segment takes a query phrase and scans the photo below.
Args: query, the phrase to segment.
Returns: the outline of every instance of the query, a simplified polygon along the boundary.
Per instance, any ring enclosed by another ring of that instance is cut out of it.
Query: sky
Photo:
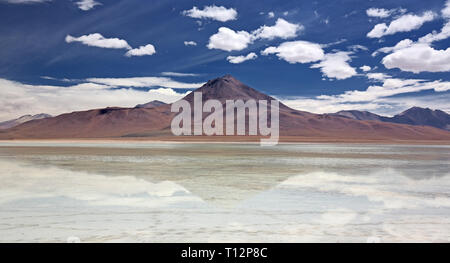
[[[450,0],[418,1],[361,1],[353,0],[331,1],[279,1],[271,0],[245,1],[125,0],[0,0],[0,122],[27,114],[47,113],[54,115],[68,112],[113,106],[128,107],[154,100],[174,102],[210,79],[230,74],[253,88],[277,98],[292,108],[318,113],[326,113],[355,109],[391,116],[413,106],[428,107],[450,112]]]

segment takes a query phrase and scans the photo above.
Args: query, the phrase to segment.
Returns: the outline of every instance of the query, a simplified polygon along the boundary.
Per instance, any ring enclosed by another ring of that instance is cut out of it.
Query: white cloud
[[[427,36],[422,37],[417,41],[419,42],[426,43],[430,43],[446,39],[450,37],[450,21],[447,21],[442,28],[440,32],[433,31],[433,32],[426,35]]]
[[[257,57],[257,55],[256,54],[252,52],[245,56],[228,56],[227,59],[230,63],[235,64],[243,63],[244,62],[250,60],[256,59]]]
[[[94,8],[95,6],[100,5],[102,4],[93,0],[82,0],[75,3],[79,8],[80,9],[84,11],[87,11]]]
[[[351,77],[357,75],[355,68],[351,67],[348,62],[352,60],[350,56],[351,52],[338,51],[334,53],[325,54],[321,45],[315,43],[304,41],[292,41],[290,42],[285,42],[277,47],[272,46],[265,49],[260,53],[263,55],[275,54],[280,58],[292,64],[299,63],[309,63],[319,61],[321,61],[311,66],[311,68],[320,68],[324,76],[333,79],[346,79]]]
[[[57,86],[28,85],[21,83],[4,79],[0,79],[0,85],[2,88],[2,96],[0,96],[0,120],[9,120],[23,115],[30,114],[47,113],[52,115],[56,115],[69,112],[112,106],[129,107],[133,107],[138,104],[145,103],[154,100],[159,100],[167,103],[171,103],[185,96],[188,93],[179,93],[169,88],[161,88],[148,91],[138,90],[127,88],[111,89],[109,85],[91,83],[89,82],[67,87]]]
[[[267,48],[260,53],[263,55],[276,54],[279,58],[284,60],[291,64],[300,63],[308,63],[318,61],[324,58],[324,52],[321,46],[318,44],[306,41],[292,41],[290,42],[285,42],[277,47],[272,46]]]
[[[442,81],[428,81],[420,79],[407,79],[387,78],[381,81],[384,83],[380,86],[374,85],[375,86],[370,86],[364,91],[355,90],[351,91],[346,91],[345,93],[337,95],[323,95],[316,97],[319,99],[328,100],[334,102],[344,103],[353,102],[373,102],[378,99],[401,94],[418,92],[426,90],[433,90],[436,92],[442,92],[450,90],[450,82]]]
[[[285,39],[295,37],[299,31],[303,30],[303,26],[299,24],[294,24],[290,23],[283,19],[279,18],[276,22],[274,26],[262,26],[258,29],[250,33],[246,31],[235,31],[226,27],[220,27],[217,33],[212,35],[209,40],[207,47],[210,49],[218,49],[230,52],[231,51],[239,51],[247,48],[249,44],[258,39],[267,39],[271,40],[275,38],[280,38]]]
[[[296,98],[288,98],[278,98],[281,102],[290,107],[297,110],[306,111],[319,114],[328,113],[333,113],[344,110],[356,110],[371,111],[379,108],[381,104],[375,103],[346,103],[332,102],[329,100],[323,100],[315,98],[302,97]]]
[[[151,44],[147,44],[149,45],[141,46],[141,47],[129,50],[129,51],[124,55],[128,57],[135,56],[139,56],[152,55],[156,53],[155,47]]]
[[[394,11],[395,10],[389,10],[381,8],[370,8],[366,10],[366,14],[371,17],[385,18],[390,16]]]
[[[222,6],[217,6],[214,5],[210,6],[205,6],[203,10],[199,9],[198,8],[194,6],[192,9],[183,11],[182,14],[193,18],[202,19],[211,19],[216,20],[221,22],[225,22],[231,20],[235,20],[237,17],[237,13],[236,9],[232,8],[226,8]]]
[[[390,78],[390,76],[384,73],[367,73],[366,75],[368,79],[372,80],[383,81],[388,78]]]
[[[385,23],[383,23],[375,25],[373,29],[367,34],[367,37],[372,38],[378,38],[382,37],[385,33],[388,27],[387,26]]]
[[[340,51],[340,52],[325,54],[325,55],[321,62],[318,63],[311,66],[311,68],[320,68],[323,75],[329,78],[339,79],[340,80],[349,78],[357,74],[356,70],[347,63],[351,61],[350,52],[344,52]]]
[[[450,22],[448,19],[444,24],[440,32],[434,31],[420,38],[415,42],[409,39],[405,39],[399,42],[395,46],[380,48],[371,55],[374,56],[381,52],[386,53],[391,53],[383,58],[382,62],[386,68],[390,69],[394,68],[398,68],[401,70],[415,73],[426,72],[446,72],[450,71],[450,48],[438,50],[431,46],[432,43],[437,41],[444,40],[450,37]],[[450,5],[450,1],[447,1],[445,8],[442,11],[443,17],[446,18],[447,9]]]
[[[445,6],[444,8],[441,12],[443,17],[449,19],[450,17],[450,0],[447,0],[446,4],[445,2]]]
[[[300,24],[294,24],[287,21],[281,18],[278,18],[274,26],[267,26],[265,25],[256,30],[252,33],[256,39],[267,39],[271,40],[277,38],[286,39],[296,37],[298,32],[303,30],[305,28]]]
[[[321,46],[322,48],[326,48],[337,45],[341,44],[347,41],[347,39],[343,38],[344,39],[340,39],[336,41],[325,44],[321,44]],[[357,46],[359,45],[354,45]],[[349,48],[351,48],[350,46]]]
[[[386,35],[391,35],[400,32],[408,32],[419,28],[426,22],[431,21],[437,17],[433,12],[427,11],[420,16],[416,15],[410,14],[403,15],[396,19],[391,22],[388,27],[385,23],[375,25],[373,29],[367,34],[367,37],[372,38],[379,38]]]
[[[356,44],[358,45],[352,45],[348,47],[348,49],[354,52],[357,52],[361,50],[363,51],[367,51],[369,50],[366,46],[360,45]]]
[[[425,100],[420,104],[413,104],[410,99],[404,98],[406,94],[414,94],[418,92],[426,90],[443,93],[445,98],[449,97],[445,92],[450,91],[450,82],[442,81],[430,81],[418,79],[395,79],[381,73],[369,73],[373,79],[377,79],[383,85],[373,85],[362,91],[356,90],[347,91],[341,94],[335,95],[323,95],[311,98],[281,98],[281,101],[287,105],[296,109],[309,111],[316,113],[330,113],[342,110],[367,110],[375,112],[394,113],[398,113],[400,107],[402,109],[415,105],[419,105],[425,107],[448,109],[448,106],[442,98],[437,101],[431,99]],[[404,97],[399,97],[394,95],[401,95]],[[431,96],[442,96],[434,94]]]
[[[79,37],[75,37],[68,35],[67,35],[65,39],[66,43],[79,42],[86,45],[91,46],[103,48],[120,49],[131,49],[131,46],[125,40],[117,38],[106,38],[102,36],[102,35],[98,33],[93,33],[95,34],[84,35]]]
[[[371,67],[366,65],[361,66],[360,68],[363,72],[367,72],[371,70]]]
[[[194,41],[184,41],[184,45],[187,46],[197,46],[197,43]]]
[[[382,63],[387,69],[398,68],[403,71],[407,71],[415,73],[426,72],[446,72],[450,71],[450,48],[443,50],[437,50],[425,43],[417,43],[405,48],[397,50],[383,58]]]
[[[117,87],[162,87],[178,89],[191,89],[198,88],[204,84],[202,83],[186,83],[175,81],[169,78],[161,77],[133,77],[131,78],[90,78],[85,81],[89,81],[88,82]]]
[[[442,110],[450,114],[450,104],[447,102],[450,101],[450,93],[446,92],[438,93],[428,95],[414,96],[409,96],[395,97],[379,99],[380,103],[388,103],[394,107],[391,107],[397,111],[392,111],[386,113],[392,115],[397,114],[395,113],[401,112],[412,107],[417,107],[437,109]]]
[[[252,35],[245,31],[235,31],[231,29],[224,27],[219,27],[218,32],[210,37],[209,42],[207,46],[210,49],[218,49],[226,51],[239,51],[245,49],[252,41]]]
[[[269,18],[273,18],[275,16],[274,12],[269,12],[268,15]]]
[[[391,47],[384,47],[379,49],[373,53],[372,52],[372,56],[376,56],[377,54],[381,52],[384,53],[388,53],[409,47],[414,43],[412,40],[408,39],[404,39],[396,44],[395,46]]]
[[[191,77],[200,76],[200,74],[190,73],[186,73],[170,72],[162,72],[161,75],[165,76],[182,77]]]
[[[157,89],[152,89],[148,91],[149,96],[155,99],[151,99],[154,100],[158,100],[163,102],[170,103],[174,102],[182,98],[190,93],[189,91],[184,93],[180,93],[170,88],[159,88]],[[149,101],[151,101],[150,100],[146,100]]]

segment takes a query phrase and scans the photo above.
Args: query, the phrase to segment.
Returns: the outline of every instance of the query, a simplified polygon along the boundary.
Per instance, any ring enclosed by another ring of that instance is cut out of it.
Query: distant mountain
[[[194,92],[201,92],[202,94],[203,101],[211,99],[215,99],[220,101],[224,103],[228,100],[234,100],[241,99],[245,101],[250,99],[259,100],[272,100],[275,99],[254,89],[244,84],[230,75],[225,75],[225,76],[208,81],[207,83]],[[193,104],[194,98],[194,93],[189,93],[184,99]]]
[[[334,114],[337,115],[350,118],[356,120],[371,120],[380,121],[380,120],[382,117],[378,115],[367,111],[348,110],[346,111],[340,111]]]
[[[96,138],[126,138],[137,137],[141,138],[166,139],[173,138],[170,127],[172,119],[177,114],[171,112],[171,105],[167,104],[156,107],[114,108],[98,109],[69,113],[50,118],[28,122],[7,130],[0,131],[0,139],[33,139]],[[358,141],[373,140],[394,141],[417,140],[439,140],[450,141],[450,132],[432,127],[416,126],[376,121],[359,120],[353,118],[327,114],[316,114],[292,109],[280,103],[280,134],[283,141]],[[227,100],[247,99],[262,100],[272,100],[273,98],[254,89],[244,84],[230,75],[225,76],[211,80],[193,92],[202,92],[203,100],[216,99],[223,103]],[[191,93],[183,98],[192,104],[195,96]],[[215,140],[215,137],[207,137],[211,140]]]
[[[450,130],[450,115],[443,111],[439,110],[432,110],[428,108],[413,107],[391,118],[390,118],[392,122],[404,124],[417,125],[423,125],[435,127],[443,129]]]
[[[386,122],[396,123],[401,124],[416,125],[429,126],[442,129],[449,130],[450,132],[450,115],[443,111],[439,110],[432,110],[428,108],[413,107],[399,114],[392,117],[386,117],[375,114],[365,111],[359,111],[355,110],[347,111],[341,111],[334,114],[335,115],[346,117],[357,120],[376,120]]]
[[[163,105],[167,105],[166,103],[156,100],[143,104],[139,104],[134,107],[136,108],[151,108],[158,107]]]
[[[51,115],[42,113],[43,114],[30,115],[26,115],[19,117],[19,118],[3,122],[0,123],[0,129],[8,129],[16,126],[29,121],[33,120],[37,120],[47,118],[53,117]]]

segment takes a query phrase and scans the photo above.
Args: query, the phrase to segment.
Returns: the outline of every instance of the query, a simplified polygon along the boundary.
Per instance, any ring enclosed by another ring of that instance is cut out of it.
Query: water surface
[[[262,147],[254,144],[116,143],[0,143],[0,242],[65,242],[68,237],[77,237],[86,242],[306,242],[314,241],[325,242],[407,241],[450,242],[450,146],[436,146],[341,144],[285,144],[274,147]]]

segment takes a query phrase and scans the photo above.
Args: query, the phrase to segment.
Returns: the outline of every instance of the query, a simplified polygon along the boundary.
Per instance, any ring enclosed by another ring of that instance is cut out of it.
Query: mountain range
[[[4,129],[8,129],[19,125],[26,122],[33,120],[37,120],[47,118],[53,117],[51,115],[42,113],[41,114],[31,115],[26,115],[19,117],[19,118],[3,122],[0,122],[0,130]]]
[[[439,110],[432,110],[428,108],[413,107],[405,111],[392,117],[387,117],[364,111],[350,110],[352,111],[341,111],[334,114],[335,115],[341,116],[357,120],[370,120],[404,124],[429,126],[438,128],[448,130],[450,131],[450,115],[443,111]]]
[[[444,112],[425,109],[426,115],[418,108],[414,108],[392,118],[392,121],[387,121],[383,118],[388,118],[365,112],[341,112],[333,114],[316,114],[292,109],[280,102],[280,133],[282,141],[393,141],[428,140],[450,141],[450,132],[443,129],[448,128],[448,122],[442,121],[449,116]],[[29,121],[12,128],[0,131],[0,139],[52,139],[87,138],[95,139],[114,138],[142,138],[160,140],[164,139],[189,140],[188,136],[176,137],[172,135],[170,127],[171,121],[176,114],[171,112],[171,105],[156,101],[130,108],[113,107],[68,113],[54,117]],[[203,100],[216,99],[223,103],[227,100],[247,99],[262,100],[272,100],[275,99],[244,84],[229,74],[219,78],[211,80],[195,91],[202,92]],[[193,104],[193,92],[183,98]],[[220,136],[199,136],[203,138],[220,139]],[[226,140],[233,140],[239,137],[227,136]],[[441,129],[425,125],[438,124]],[[427,114],[431,114],[432,119],[428,119]]]

